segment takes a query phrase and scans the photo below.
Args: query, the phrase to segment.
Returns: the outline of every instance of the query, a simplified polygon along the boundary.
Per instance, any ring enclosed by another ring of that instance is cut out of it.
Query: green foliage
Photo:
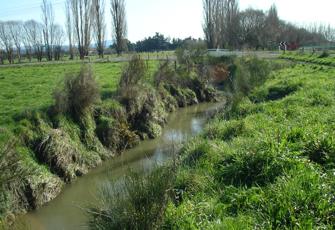
[[[65,77],[64,85],[64,89],[57,89],[54,93],[55,104],[55,108],[56,112],[61,113],[68,113],[72,115],[76,119],[77,119],[90,109],[100,98],[99,88],[94,78],[93,73],[91,67],[83,65],[78,74],[70,74]]]
[[[241,135],[246,132],[246,127],[244,122],[243,121],[235,120],[231,120],[227,122],[224,123],[219,121],[213,122],[208,126],[207,127],[204,133],[204,136],[210,139],[219,139],[227,141],[229,141],[238,136]]]
[[[171,187],[171,183],[173,179],[173,173],[170,168],[159,168],[153,172],[145,176],[138,173],[130,173],[119,183],[112,182],[104,186],[101,191],[100,199],[102,203],[96,208],[91,208],[89,212],[91,215],[90,225],[91,229],[156,229],[161,220],[166,202],[167,204],[168,193]]]
[[[327,51],[323,51],[319,56],[318,58],[326,58],[330,56],[329,52]]]
[[[179,64],[183,65],[189,73],[194,64],[199,64],[203,62],[205,54],[207,53],[207,48],[205,43],[204,42],[194,41],[187,41],[182,47],[177,49],[176,52],[177,59]]]
[[[292,53],[288,53],[284,55],[280,55],[282,59],[286,59],[294,61],[310,63],[322,65],[331,66],[335,66],[335,58],[326,53],[322,53],[320,56],[304,54],[301,55]]]
[[[292,67],[274,72],[263,84],[253,89],[250,98],[264,103],[254,103],[245,96],[235,103],[234,110],[229,116],[223,115],[226,111],[220,111],[216,118],[207,127],[204,134],[192,140],[182,152],[182,159],[187,159],[177,172],[175,187],[181,195],[170,202],[165,213],[163,226],[168,229],[324,229],[334,229],[334,194],[335,188],[334,171],[334,121],[333,117],[334,103],[333,69],[302,65]],[[284,96],[268,98],[271,91]]]
[[[121,94],[125,91],[126,91],[137,85],[140,81],[144,79],[145,76],[147,71],[147,67],[144,61],[140,56],[136,55],[134,55],[131,60],[125,68],[124,66],[119,84],[119,89],[118,89]]]
[[[244,95],[248,95],[252,89],[264,83],[268,78],[271,71],[270,65],[268,61],[260,59],[256,57],[249,57],[244,59],[239,59],[234,63],[237,67],[235,72],[233,72],[233,85],[234,93],[241,93]]]
[[[154,83],[156,87],[160,86],[163,83],[170,83],[175,84],[177,79],[176,73],[175,70],[172,69],[171,64],[169,61],[165,61],[161,62],[157,71],[154,76]]]
[[[250,95],[250,98],[253,102],[257,103],[267,101],[273,101],[281,99],[293,93],[298,90],[301,86],[301,84],[292,82],[284,81],[283,81],[269,87],[256,90]]]
[[[307,142],[305,147],[304,150],[304,154],[312,161],[324,166],[328,167],[335,168],[335,144],[334,137],[328,134],[324,134],[321,136],[311,137],[311,139]]]
[[[281,175],[292,166],[292,162],[281,152],[277,149],[271,149],[271,146],[262,146],[262,144],[258,143],[261,147],[258,146],[256,149],[252,149],[249,142],[248,148],[250,148],[249,152],[245,148],[241,151],[230,153],[232,154],[227,153],[219,163],[218,161],[217,168],[216,177],[219,182],[227,185],[242,186],[248,186],[248,187],[257,185],[259,186],[263,186],[268,184],[274,182],[277,177]]]

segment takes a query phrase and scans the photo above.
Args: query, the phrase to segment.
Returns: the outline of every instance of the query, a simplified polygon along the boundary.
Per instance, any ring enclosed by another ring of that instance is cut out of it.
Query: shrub
[[[155,170],[146,176],[143,176],[138,173],[132,173],[124,178],[120,184],[111,183],[107,184],[102,188],[100,198],[101,204],[96,208],[91,208],[89,212],[91,216],[90,225],[91,229],[156,229],[162,218],[168,199],[168,191],[172,188],[173,173],[171,169],[167,167],[163,167]]]
[[[265,82],[269,76],[271,71],[270,65],[267,61],[259,59],[256,57],[249,57],[235,61],[235,67],[230,71],[233,77],[233,88],[235,93],[241,93],[244,95],[248,95],[255,87],[259,86]]]
[[[144,78],[147,71],[147,67],[145,63],[141,57],[137,55],[134,55],[126,67],[123,69],[121,77],[119,84],[119,94],[121,94],[121,95],[126,91],[136,85]]]
[[[88,109],[92,108],[92,105],[98,101],[100,97],[99,88],[94,78],[93,73],[90,66],[83,65],[79,73],[77,74],[69,74],[65,77],[63,89],[56,89],[54,93],[55,106],[54,107],[57,113],[67,113],[71,114],[74,118],[78,118],[82,116]]]
[[[175,71],[172,69],[169,61],[163,61],[162,63],[161,61],[159,68],[155,74],[154,77],[154,82],[156,87],[157,87],[162,83],[173,83],[171,84],[177,83],[174,81],[178,79],[177,78]]]
[[[181,64],[185,67],[186,67],[188,72],[189,72],[194,64],[198,64],[203,62],[204,58],[204,57],[207,52],[206,44],[204,42],[192,41],[187,41],[183,46],[183,47],[176,50],[176,53],[179,64]]]

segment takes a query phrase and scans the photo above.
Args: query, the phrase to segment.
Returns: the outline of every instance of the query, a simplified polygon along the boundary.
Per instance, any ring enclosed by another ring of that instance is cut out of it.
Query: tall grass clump
[[[139,173],[130,172],[120,183],[111,182],[106,184],[102,187],[99,199],[100,203],[98,207],[89,209],[90,221],[90,229],[107,229],[157,229],[162,219],[174,177],[172,169],[168,167],[161,167],[144,176]]]
[[[304,153],[310,160],[323,166],[328,167],[335,168],[335,141],[333,136],[327,135],[322,135],[324,136],[313,137],[308,141],[304,149]]]
[[[22,158],[16,149],[17,147],[16,141],[11,140],[4,145],[0,147],[0,230],[3,226],[3,229],[9,229],[11,228],[5,228],[4,222],[2,226],[2,219],[5,218],[6,212],[10,209],[11,205],[11,200],[14,198],[9,195],[9,191],[15,190],[24,185],[24,178],[34,173],[34,168],[30,167],[24,163]],[[9,216],[9,224],[14,224],[11,221],[12,213]]]
[[[135,86],[139,84],[144,78],[146,73],[147,73],[147,67],[143,59],[138,55],[134,55],[126,67],[123,68],[118,88],[119,94],[121,95],[125,94]]]
[[[75,74],[67,74],[65,77],[64,84],[63,88],[55,90],[54,95],[55,104],[54,108],[57,113],[61,113],[72,114],[73,118],[77,119],[83,116],[86,112],[90,110],[93,106],[100,98],[99,88],[97,83],[94,77],[91,67],[87,65],[83,65],[79,73]]]

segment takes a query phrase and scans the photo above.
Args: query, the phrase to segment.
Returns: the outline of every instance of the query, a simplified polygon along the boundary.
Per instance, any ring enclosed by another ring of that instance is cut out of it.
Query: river
[[[214,112],[224,104],[221,103],[204,103],[180,109],[169,116],[167,124],[163,130],[162,136],[154,140],[142,141],[140,145],[123,153],[122,155],[106,162],[72,184],[66,185],[62,193],[54,200],[38,210],[29,213],[19,218],[27,224],[29,229],[36,230],[83,230],[88,229],[87,224],[88,217],[84,209],[96,203],[99,189],[106,181],[112,179],[116,181],[122,179],[126,172],[130,170],[137,171],[150,170],[158,164],[164,163],[171,158],[171,147],[175,148],[175,143],[180,143],[195,135],[199,134],[203,129],[207,118]]]

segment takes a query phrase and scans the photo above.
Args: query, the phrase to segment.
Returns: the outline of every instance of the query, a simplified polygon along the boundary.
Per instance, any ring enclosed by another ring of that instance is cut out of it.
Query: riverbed
[[[126,151],[120,156],[106,162],[83,177],[73,183],[66,186],[61,194],[54,200],[38,210],[28,213],[19,219],[25,222],[29,229],[38,230],[75,230],[88,229],[87,224],[89,218],[85,209],[96,204],[99,191],[103,184],[112,179],[117,184],[129,170],[143,172],[147,171],[153,168],[158,164],[162,164],[171,158],[173,150],[179,147],[181,143],[198,134],[202,131],[208,117],[212,115],[215,111],[223,106],[223,103],[203,103],[201,104],[180,109],[169,116],[167,124],[163,130],[162,136],[154,140],[149,140],[141,142],[137,147]]]

